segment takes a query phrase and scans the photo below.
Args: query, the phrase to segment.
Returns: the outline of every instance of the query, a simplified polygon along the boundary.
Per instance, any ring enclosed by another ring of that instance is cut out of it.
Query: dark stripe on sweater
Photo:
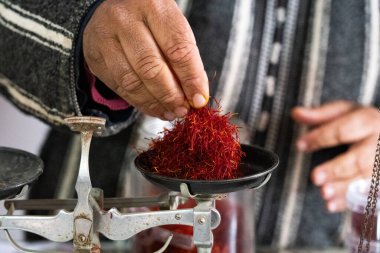
[[[236,107],[236,112],[239,112],[239,116],[242,120],[246,121],[248,120],[250,108],[252,104],[252,100],[253,94],[255,87],[255,83],[258,61],[260,53],[260,49],[264,23],[266,2],[264,1],[256,1],[255,6],[255,16],[252,39],[251,48],[247,70],[242,91],[241,92],[239,101]]]
[[[7,20],[0,16],[0,20],[5,23],[5,24],[22,33],[26,34],[30,36],[35,37],[39,40],[50,45],[60,49],[68,54],[71,53],[69,52],[71,51],[66,48],[62,47],[62,45],[56,43],[50,40],[48,40],[41,36],[37,34],[23,28]],[[11,31],[15,33],[17,32]],[[40,44],[44,46],[46,45]],[[5,25],[4,27],[6,27]],[[30,39],[29,37],[28,39]],[[36,42],[38,42],[37,40]]]
[[[188,19],[195,35],[202,59],[207,73],[210,78],[216,73],[215,79],[211,81],[210,89],[211,89],[210,95],[214,95],[217,88],[224,61],[226,54],[232,23],[233,14],[235,5],[235,1],[227,0],[209,0],[207,1],[193,1],[192,7]]]
[[[0,0],[0,2],[4,4],[5,6],[18,14],[23,17],[34,21],[46,27],[59,33],[61,33],[68,37],[72,38],[72,33],[71,33],[66,30],[62,28],[61,29],[53,25],[46,22],[44,22],[37,18],[33,16],[27,14],[14,7],[14,5],[12,5],[8,2],[3,0]]]

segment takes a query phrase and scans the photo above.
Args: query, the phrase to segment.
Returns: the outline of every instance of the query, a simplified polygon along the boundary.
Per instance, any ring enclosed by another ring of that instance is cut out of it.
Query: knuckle
[[[185,64],[189,62],[191,60],[196,49],[196,45],[190,42],[180,42],[170,47],[166,50],[166,54],[169,61],[173,63],[178,63]]]
[[[203,81],[201,77],[197,76],[190,76],[192,77],[185,78],[181,83],[182,87],[186,89],[194,89],[194,88],[199,86],[202,82]]]
[[[138,90],[142,87],[142,81],[132,72],[128,72],[130,73],[123,74],[121,77],[120,81],[120,85],[117,86],[116,91],[119,94],[124,95],[122,94],[127,94],[132,92],[136,92]]]
[[[371,172],[371,166],[368,159],[360,159],[359,157],[355,157],[354,161],[354,165],[357,169],[357,171],[364,175],[367,175],[370,170]]]
[[[347,132],[344,126],[340,125],[341,126],[338,126],[336,130],[334,136],[334,140],[335,138],[336,143],[340,144],[344,142],[345,136],[347,136]]]
[[[142,101],[141,107],[142,111],[147,114],[153,116],[157,117],[161,117],[163,114],[164,113],[162,107],[158,101],[153,100],[147,100],[143,102]]]
[[[151,102],[147,103],[147,106],[146,106],[148,110],[152,112],[156,112],[159,111],[160,107],[160,104],[159,103],[155,101],[156,102]]]
[[[112,20],[113,20],[118,23],[124,23],[128,17],[128,8],[127,8],[121,3],[113,3],[115,4],[110,4],[107,11],[108,16],[112,18]]]
[[[159,15],[167,16],[165,14],[168,12],[172,11],[174,9],[170,6],[172,5],[168,5],[168,2],[160,0],[156,0],[154,1],[150,1],[149,4],[150,7],[153,12],[158,14]]]
[[[158,78],[161,73],[162,73],[163,69],[164,66],[161,58],[152,54],[148,54],[144,56],[142,56],[137,60],[136,65],[136,69],[142,79],[147,80],[152,80]]]
[[[339,166],[336,165],[332,168],[331,173],[333,178],[337,178],[337,177],[341,176],[342,168]]]
[[[83,52],[85,60],[88,65],[97,64],[95,65],[102,64],[104,61],[102,54],[96,46],[91,43],[89,43],[89,44],[83,47]]]
[[[170,89],[163,93],[158,96],[158,100],[162,102],[161,103],[169,105],[173,104],[178,100],[178,96],[176,96],[175,91],[174,89]]]
[[[98,52],[94,50],[88,50],[84,55],[86,61],[88,65],[92,67],[94,65],[100,65],[104,63],[104,60],[101,54]]]

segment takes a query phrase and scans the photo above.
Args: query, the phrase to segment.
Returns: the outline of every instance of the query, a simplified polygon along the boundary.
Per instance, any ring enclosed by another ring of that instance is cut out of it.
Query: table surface
[[[331,248],[323,250],[313,249],[307,249],[289,250],[284,250],[276,251],[265,249],[258,249],[256,253],[348,253],[350,252],[346,249],[338,248]]]
[[[29,249],[40,250],[57,250],[63,253],[65,252],[70,253],[72,252],[72,243],[66,243],[60,244],[62,243],[44,242],[34,243],[20,242],[23,246]],[[268,249],[257,249],[256,253],[349,253],[347,249],[337,248],[330,248],[325,250],[311,249],[287,250],[276,251]],[[130,252],[128,249],[130,245],[127,243],[119,242],[121,243],[102,243],[102,253],[123,253]],[[5,242],[0,242],[0,252],[15,253],[19,252],[13,248],[9,243]]]

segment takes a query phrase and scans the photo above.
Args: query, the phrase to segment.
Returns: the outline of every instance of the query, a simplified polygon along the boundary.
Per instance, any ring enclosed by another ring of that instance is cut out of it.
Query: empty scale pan
[[[10,198],[18,194],[25,185],[29,185],[36,181],[43,171],[43,163],[41,159],[35,155],[21,150],[10,148],[0,147],[0,200]]]

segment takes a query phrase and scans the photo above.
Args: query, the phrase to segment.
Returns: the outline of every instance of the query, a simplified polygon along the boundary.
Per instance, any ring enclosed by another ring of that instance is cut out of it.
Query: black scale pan
[[[35,182],[42,173],[43,171],[43,163],[41,159],[34,155],[25,151],[20,150],[11,148],[0,147],[0,200],[10,198],[18,194],[21,190],[24,185],[29,185]]]
[[[246,154],[246,156],[242,158],[239,168],[245,176],[239,178],[226,180],[190,180],[166,177],[154,173],[149,171],[150,163],[147,157],[149,151],[141,153],[135,160],[135,164],[137,168],[143,175],[148,180],[155,184],[174,191],[180,191],[180,187],[181,183],[186,183],[191,194],[200,194],[204,195],[211,194],[220,194],[233,192],[245,189],[258,187],[266,181],[268,177],[278,165],[279,161],[278,156],[275,154],[262,148],[256,146],[242,145],[242,149]]]

